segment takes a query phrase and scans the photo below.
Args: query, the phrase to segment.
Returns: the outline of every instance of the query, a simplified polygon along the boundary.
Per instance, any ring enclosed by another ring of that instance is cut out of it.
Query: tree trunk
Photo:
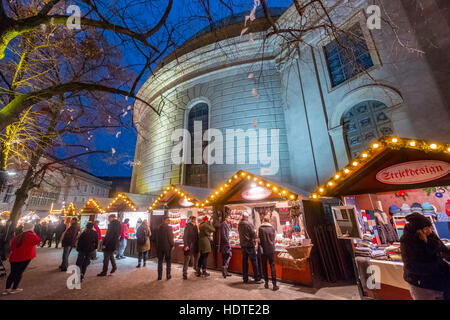
[[[28,196],[28,191],[30,190],[26,190],[26,186],[22,186],[21,188],[16,191],[16,196],[12,210],[9,218],[12,222],[12,226],[16,226],[22,211],[23,206],[25,205],[25,201],[27,200]]]

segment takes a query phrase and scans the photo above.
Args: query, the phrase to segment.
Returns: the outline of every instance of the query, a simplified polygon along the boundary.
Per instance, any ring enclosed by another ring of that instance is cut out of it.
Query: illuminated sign
[[[266,188],[261,186],[257,186],[244,190],[241,195],[244,199],[249,200],[259,200],[264,199],[270,196],[272,192]]]
[[[450,165],[448,162],[432,160],[423,160],[419,161],[414,161],[397,164],[384,169],[377,173],[376,178],[380,182],[388,184],[413,184],[426,182],[435,180],[445,176],[450,173]]]
[[[179,204],[184,207],[190,207],[194,205],[195,204],[191,202],[184,198],[183,198],[179,200]]]

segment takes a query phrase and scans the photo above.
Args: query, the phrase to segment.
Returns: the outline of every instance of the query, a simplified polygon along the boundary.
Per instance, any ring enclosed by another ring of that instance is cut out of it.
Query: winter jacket
[[[9,243],[14,236],[15,229],[13,225],[12,224],[8,225],[10,224],[3,226],[0,233],[0,241],[2,241],[8,243]]]
[[[107,232],[103,240],[102,246],[106,247],[102,250],[104,251],[108,251],[108,252],[117,250],[118,246],[119,239],[121,234],[121,226],[120,222],[116,219],[115,219],[109,223]]]
[[[54,233],[55,231],[57,238],[60,238],[63,233],[66,229],[66,225],[63,223],[58,224],[55,228]]]
[[[77,251],[79,252],[83,252],[88,253],[92,252],[96,250],[98,246],[98,236],[97,231],[96,231],[92,229],[87,229],[81,233],[79,239],[78,238]]]
[[[101,231],[98,225],[94,225],[93,227],[97,233],[98,235],[98,241],[101,241],[102,240],[102,236]]]
[[[67,247],[72,246],[70,247],[75,247],[77,239],[80,229],[78,223],[73,223],[65,232],[61,242],[63,247]]]
[[[184,228],[183,242],[185,247],[189,247],[189,251],[195,254],[199,251],[198,250],[199,234],[197,226],[189,222],[188,224],[187,222],[185,229]]]
[[[245,220],[241,220],[238,225],[238,229],[240,241],[240,245],[242,248],[246,248],[255,247],[256,243],[255,242],[256,237],[256,233],[253,226],[249,221]]]
[[[129,224],[127,223],[122,223],[121,226],[121,236],[119,237],[126,239],[130,238],[129,237]]]
[[[26,232],[22,241],[21,245],[17,248],[18,242],[18,237],[16,236],[12,239],[11,244],[11,253],[9,259],[10,262],[16,262],[27,261],[32,259],[36,257],[36,252],[35,247],[43,240],[33,232]]]
[[[258,235],[260,240],[260,244],[262,248],[262,253],[268,255],[272,255],[275,251],[275,233],[276,235],[275,228],[270,223],[266,222],[262,223],[259,229]]]
[[[137,252],[146,252],[150,250],[150,240],[151,232],[148,226],[141,224],[137,230],[136,234],[137,240]]]
[[[200,224],[199,229],[199,249],[200,253],[208,253],[212,251],[210,238],[211,234],[215,231],[215,227],[209,221],[205,221]]]
[[[230,245],[229,240],[229,235],[231,228],[231,224],[228,223],[224,221],[220,225],[220,248],[227,247],[231,246]]]
[[[174,245],[174,239],[172,227],[165,223],[164,223],[159,226],[156,239],[157,239],[157,250],[161,252],[166,252],[171,250]]]
[[[404,265],[404,280],[413,285],[422,288],[440,291],[450,290],[450,264],[443,259],[443,256],[449,255],[450,251],[441,241],[437,236],[433,234],[428,237],[427,243],[420,239],[418,235],[409,223],[405,226],[404,233],[400,239],[401,247],[401,253]]]
[[[52,239],[53,237],[53,236],[55,229],[55,225],[51,223],[50,222],[47,226],[47,231],[46,235],[47,239]]]

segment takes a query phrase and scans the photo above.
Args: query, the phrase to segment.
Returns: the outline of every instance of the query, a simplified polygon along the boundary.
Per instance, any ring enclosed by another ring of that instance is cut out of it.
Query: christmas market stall
[[[72,202],[68,205],[67,206],[64,202],[59,208],[60,209],[56,209],[54,204],[52,202],[51,208],[48,215],[42,218],[41,221],[48,223],[50,222],[55,223],[59,222],[63,218],[65,222],[66,221],[73,217],[80,219],[81,216],[79,214],[73,202]]]
[[[127,256],[137,257],[138,253],[136,251],[136,233],[139,226],[144,220],[150,221],[149,217],[148,206],[151,201],[151,196],[142,194],[122,193],[118,193],[115,198],[112,199],[105,209],[107,216],[114,213],[122,223],[125,219],[129,219],[129,236],[124,254]]]
[[[313,200],[332,198],[338,198],[341,203],[331,208],[338,237],[342,239],[352,239],[356,269],[358,276],[357,281],[361,296],[376,299],[411,299],[408,285],[403,279],[403,265],[399,243],[406,221],[405,217],[414,212],[419,212],[430,219],[434,231],[446,245],[450,246],[450,189],[450,144],[395,137],[383,137],[354,159],[316,190],[311,196]]]
[[[275,247],[276,253],[276,270],[278,278],[285,281],[307,285],[312,285],[311,271],[309,261],[310,253],[313,245],[306,229],[303,212],[302,199],[308,199],[308,193],[295,187],[271,181],[265,178],[243,171],[238,171],[207,197],[199,206],[212,209],[214,213],[214,220],[216,228],[226,215],[230,215],[232,226],[230,237],[230,242],[232,249],[232,256],[228,270],[235,272],[242,273],[242,257],[239,240],[238,225],[243,213],[248,213],[250,221],[257,231],[261,224],[262,215],[267,212],[271,213],[271,223],[276,231]],[[215,242],[218,253],[220,241],[220,232],[216,232]],[[221,254],[216,254],[217,258],[217,266],[222,267]]]
[[[170,220],[170,224],[173,230],[174,235],[175,247],[172,256],[172,261],[182,263],[184,258],[183,247],[183,241],[184,229],[189,218],[193,215],[197,217],[199,224],[205,215],[212,216],[212,210],[201,206],[201,200],[207,197],[213,190],[209,189],[182,185],[176,186],[170,185],[165,187],[159,196],[153,202],[149,209],[151,215],[150,220],[150,226],[153,235],[156,235],[157,230],[163,221],[165,216],[169,216]],[[211,254],[208,259],[208,266],[212,267],[216,267],[216,260]],[[152,241],[152,256],[156,252],[155,247],[155,241]]]
[[[90,198],[85,204],[83,208],[81,209],[79,213],[81,217],[80,220],[80,225],[86,225],[88,221],[92,221],[99,220],[99,227],[103,236],[105,235],[107,230],[108,224],[108,217],[109,213],[105,209],[113,199],[111,198]]]

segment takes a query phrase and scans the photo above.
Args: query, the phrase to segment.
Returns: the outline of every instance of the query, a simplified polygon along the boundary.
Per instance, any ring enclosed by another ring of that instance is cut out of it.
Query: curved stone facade
[[[176,143],[170,140],[175,129],[185,128],[188,109],[198,102],[206,102],[209,107],[209,126],[223,131],[227,129],[279,129],[279,170],[270,179],[287,183],[311,191],[322,184],[333,173],[347,164],[351,157],[343,129],[343,115],[354,106],[366,101],[376,101],[385,105],[395,135],[410,138],[450,142],[450,102],[447,98],[450,91],[450,73],[444,74],[436,61],[440,61],[444,70],[448,65],[450,48],[445,40],[450,28],[436,1],[429,1],[425,12],[432,17],[433,26],[412,21],[415,9],[396,1],[382,0],[385,10],[391,14],[399,27],[398,34],[394,34],[392,28],[384,24],[380,30],[367,30],[364,10],[371,2],[367,0],[361,0],[352,8],[345,6],[336,8],[342,29],[359,23],[374,65],[365,71],[333,87],[324,47],[331,42],[328,36],[316,30],[305,35],[303,44],[287,53],[283,49],[283,38],[272,38],[263,45],[263,37],[270,30],[264,19],[256,19],[251,42],[248,33],[239,37],[243,23],[227,27],[228,36],[219,30],[219,41],[212,41],[214,32],[202,35],[171,55],[140,90],[139,95],[162,113],[158,116],[142,103],[136,103],[134,118],[139,132],[131,190],[138,193],[156,192],[168,184],[182,184],[185,180],[183,166],[171,162],[171,152]],[[242,164],[214,164],[209,166],[208,187],[216,187],[240,168],[259,175],[264,164]],[[283,27],[296,26],[296,10],[292,5],[276,20]],[[424,40],[431,32],[436,42],[431,46]],[[398,36],[416,50],[410,50],[398,41]],[[241,148],[235,152],[247,152]]]

